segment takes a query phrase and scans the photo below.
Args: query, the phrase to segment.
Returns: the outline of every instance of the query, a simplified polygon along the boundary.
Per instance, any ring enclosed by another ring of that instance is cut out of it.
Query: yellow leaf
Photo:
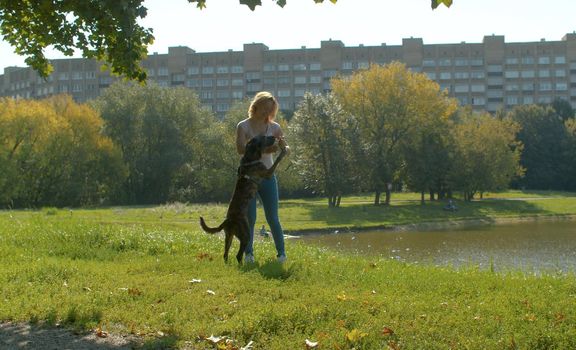
[[[360,340],[368,335],[368,333],[364,332],[361,331],[357,329],[354,329],[352,330],[346,334],[346,338],[349,342],[354,343],[358,342]]]

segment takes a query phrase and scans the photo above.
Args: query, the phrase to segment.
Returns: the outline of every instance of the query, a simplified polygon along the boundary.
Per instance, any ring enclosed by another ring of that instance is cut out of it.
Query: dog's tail
[[[203,230],[207,233],[213,234],[221,231],[225,226],[228,220],[229,219],[225,219],[220,225],[220,226],[213,228],[207,226],[203,218],[201,216],[200,218],[200,224]]]

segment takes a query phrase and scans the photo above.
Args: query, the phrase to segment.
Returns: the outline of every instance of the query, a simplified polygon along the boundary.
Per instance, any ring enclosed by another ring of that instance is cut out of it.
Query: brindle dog
[[[286,150],[283,148],[270,169],[267,169],[263,163],[259,161],[265,148],[275,145],[278,140],[273,136],[256,136],[247,143],[238,171],[238,176],[232,198],[230,202],[225,220],[218,227],[212,228],[207,226],[203,218],[200,216],[200,224],[205,232],[212,234],[219,232],[224,228],[225,234],[225,242],[224,259],[227,263],[229,251],[234,235],[240,240],[240,247],[236,256],[238,263],[242,263],[243,255],[249,241],[250,233],[247,215],[248,213],[248,204],[256,195],[260,181],[264,178],[270,178],[273,174],[278,164],[286,154]]]

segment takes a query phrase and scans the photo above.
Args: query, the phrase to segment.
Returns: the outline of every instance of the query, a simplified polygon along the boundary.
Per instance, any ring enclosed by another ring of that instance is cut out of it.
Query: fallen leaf
[[[206,338],[205,339],[214,344],[216,344],[226,339],[228,337],[224,336],[220,337],[212,335],[210,337]]]
[[[314,342],[307,339],[306,338],[305,343],[306,349],[312,349],[317,348],[318,344],[319,344],[318,342]]]
[[[83,290],[90,292],[93,290],[89,287],[83,287]]]
[[[382,334],[386,336],[390,336],[394,334],[394,332],[391,328],[387,327],[384,327],[382,331]]]
[[[203,281],[200,279],[193,279],[188,282],[190,283],[200,283]]]
[[[348,300],[347,296],[343,293],[344,294],[337,295],[337,300],[340,301],[346,301]]]
[[[245,346],[240,348],[240,350],[252,350],[253,348],[253,341],[251,341]]]
[[[142,293],[139,289],[135,288],[130,288],[128,289],[128,293],[129,295],[138,296],[142,294]]]
[[[346,334],[346,338],[349,342],[354,343],[358,342],[360,340],[368,335],[368,333],[364,332],[361,331],[357,329],[354,329],[352,330]]]
[[[212,295],[216,295],[216,293],[215,292],[211,290],[207,290],[206,293]]]
[[[95,333],[97,337],[104,338],[108,337],[108,333],[102,330],[101,327],[98,327],[95,332]]]
[[[210,254],[206,253],[200,253],[196,256],[197,260],[206,260],[212,261],[213,259]]]

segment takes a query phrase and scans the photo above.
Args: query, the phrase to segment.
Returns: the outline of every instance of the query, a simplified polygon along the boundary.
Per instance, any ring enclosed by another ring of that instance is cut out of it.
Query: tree
[[[27,1],[0,0],[0,34],[14,48],[16,53],[26,57],[25,62],[34,69],[43,77],[47,77],[53,69],[43,52],[49,45],[68,56],[72,56],[75,50],[81,51],[83,57],[96,59],[108,63],[112,72],[133,80],[146,81],[146,74],[139,62],[147,55],[147,46],[154,41],[151,28],[144,28],[137,22],[147,16],[147,9],[143,4],[143,0],[61,0]],[[240,4],[247,5],[252,11],[261,4],[261,0],[239,0]],[[450,7],[452,0],[432,0],[432,8],[436,8],[441,2]],[[206,0],[187,0],[201,9],[206,7]],[[286,4],[286,0],[275,0],[278,5],[282,7]],[[313,0],[321,4],[324,0]],[[338,0],[329,0],[334,4]]]
[[[516,176],[521,176],[523,172],[519,162],[522,146],[516,139],[516,135],[519,129],[519,125],[510,119],[499,119],[487,114],[477,114],[462,110],[458,121],[453,129],[454,139],[454,162],[457,166],[452,167],[450,175],[450,184],[452,188],[463,192],[465,200],[472,200],[476,193],[501,190],[507,188],[511,180]]]
[[[56,96],[45,100],[22,100],[4,99],[0,101],[0,154],[3,170],[0,174],[0,203],[15,207],[35,207],[43,205],[70,206],[97,204],[110,199],[116,183],[121,182],[125,171],[118,149],[114,146],[109,138],[104,137],[101,133],[103,122],[94,110],[85,105],[76,104],[69,96]]]
[[[394,62],[385,66],[372,65],[370,69],[359,71],[349,77],[335,78],[332,83],[334,93],[346,111],[355,117],[358,122],[361,146],[366,172],[362,175],[368,183],[370,190],[375,192],[374,204],[379,205],[382,191],[386,192],[386,204],[389,204],[391,196],[390,185],[399,180],[403,161],[403,143],[410,142],[419,129],[419,125],[432,116],[438,117],[449,114],[451,104],[446,98],[445,93],[441,92],[438,85],[429,79],[423,74],[411,72],[402,63]]]
[[[523,188],[549,190],[559,190],[564,188],[565,166],[565,155],[563,151],[567,136],[566,129],[563,118],[556,113],[555,109],[547,106],[528,105],[530,106],[518,106],[508,113],[508,117],[518,123],[521,127],[517,137],[524,144],[524,150],[521,159],[521,164],[526,170],[525,176],[517,181],[517,186]]]
[[[162,88],[155,84],[144,86],[126,83],[117,83],[108,88],[94,104],[106,122],[105,133],[120,147],[124,160],[128,167],[129,174],[124,184],[124,203],[150,204],[167,202],[173,189],[173,181],[178,171],[187,164],[198,166],[199,157],[209,145],[201,136],[203,130],[211,128],[214,124],[215,118],[211,113],[202,108],[195,92],[186,88]]]
[[[348,151],[347,142],[344,132],[349,125],[353,123],[333,96],[312,95],[308,93],[304,97],[293,117],[290,124],[290,130],[295,139],[295,153],[297,169],[306,187],[316,193],[327,195],[329,207],[339,207],[342,193],[350,192],[354,177],[351,168],[352,164]]]

